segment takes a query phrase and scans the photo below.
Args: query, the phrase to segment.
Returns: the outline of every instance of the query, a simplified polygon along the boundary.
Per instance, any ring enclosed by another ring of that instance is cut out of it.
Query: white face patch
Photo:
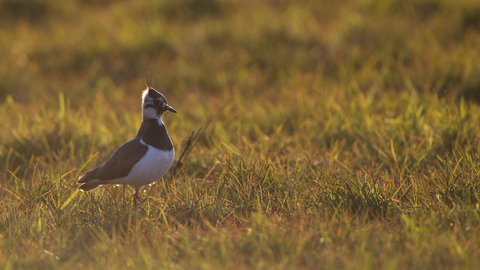
[[[148,86],[147,89],[143,91],[142,96],[142,106],[144,101],[145,101],[145,97],[147,96],[149,90]]]
[[[168,108],[165,97],[158,92],[152,88],[148,88],[142,92],[142,97],[143,119],[161,119],[161,114],[167,110]]]
[[[158,118],[158,116],[155,109],[153,108],[145,108],[143,111],[143,118],[146,119]]]
[[[154,100],[154,98],[149,95],[150,90],[151,91],[155,92],[159,95],[161,96],[161,94],[157,92],[157,91],[152,88],[152,89],[147,88],[147,89],[143,91],[142,96],[142,103],[153,102]],[[158,98],[157,96],[156,98]]]

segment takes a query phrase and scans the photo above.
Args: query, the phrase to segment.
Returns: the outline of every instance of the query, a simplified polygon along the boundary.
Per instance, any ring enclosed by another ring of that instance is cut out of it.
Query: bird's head
[[[160,119],[164,112],[169,111],[176,113],[176,110],[167,104],[166,98],[152,87],[148,87],[143,93],[142,103],[143,103],[143,120],[152,119]]]

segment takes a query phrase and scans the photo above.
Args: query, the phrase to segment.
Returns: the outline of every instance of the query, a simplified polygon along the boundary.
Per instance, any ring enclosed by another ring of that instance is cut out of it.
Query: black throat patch
[[[148,119],[143,121],[140,128],[136,138],[140,138],[147,144],[161,150],[166,151],[170,151],[173,149],[173,145],[169,137],[165,125],[159,125],[157,119]]]

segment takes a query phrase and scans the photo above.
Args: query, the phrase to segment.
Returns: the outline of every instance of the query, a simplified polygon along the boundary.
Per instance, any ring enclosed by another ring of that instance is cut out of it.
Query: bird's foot
[[[134,195],[134,206],[137,207],[137,200],[139,204],[140,202],[141,204],[142,200],[141,197],[138,191],[136,191]]]

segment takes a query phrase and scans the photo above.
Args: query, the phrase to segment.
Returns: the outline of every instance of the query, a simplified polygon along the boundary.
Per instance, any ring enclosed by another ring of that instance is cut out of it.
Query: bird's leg
[[[139,195],[140,188],[135,188],[134,200],[134,204],[136,208],[137,206],[137,199],[140,204],[142,201],[140,194]]]

